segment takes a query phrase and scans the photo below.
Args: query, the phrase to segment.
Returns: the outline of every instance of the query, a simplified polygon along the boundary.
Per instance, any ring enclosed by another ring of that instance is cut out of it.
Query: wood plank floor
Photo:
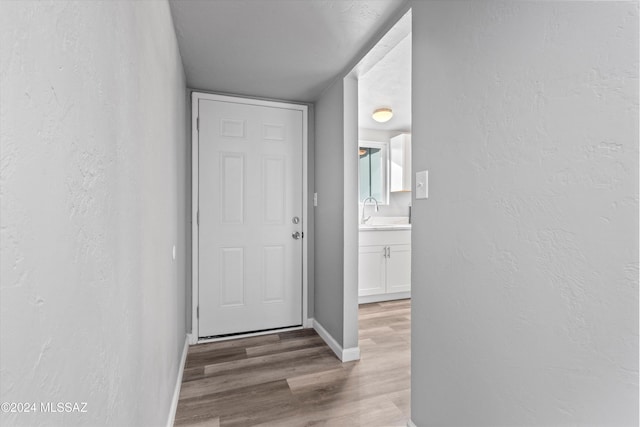
[[[176,426],[342,426],[405,426],[409,418],[410,388],[410,299],[361,305],[359,311],[361,361],[341,363],[314,330],[309,329],[193,346],[189,348],[175,422]]]

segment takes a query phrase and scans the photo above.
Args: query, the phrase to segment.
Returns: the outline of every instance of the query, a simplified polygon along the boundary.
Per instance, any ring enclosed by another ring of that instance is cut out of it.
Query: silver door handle
[[[300,239],[301,235],[300,232],[296,231],[297,232],[292,233],[292,238],[296,240]]]

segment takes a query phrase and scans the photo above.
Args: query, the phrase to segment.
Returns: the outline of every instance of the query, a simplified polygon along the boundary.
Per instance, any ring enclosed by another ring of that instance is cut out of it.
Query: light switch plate
[[[428,199],[428,171],[424,170],[426,171],[421,171],[416,173],[416,178],[415,183],[416,181],[416,199]]]

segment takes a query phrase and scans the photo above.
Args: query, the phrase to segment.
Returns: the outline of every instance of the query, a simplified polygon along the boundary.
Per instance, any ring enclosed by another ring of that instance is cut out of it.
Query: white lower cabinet
[[[386,293],[405,292],[409,292],[411,289],[411,245],[390,245],[388,248],[388,253],[386,261],[386,280],[387,278],[386,289]]]
[[[411,255],[410,230],[392,231],[360,231],[359,260],[359,297],[360,303],[371,302],[410,297],[411,283]]]
[[[382,294],[386,293],[386,258],[385,256],[386,246],[360,246],[359,251],[359,296]]]

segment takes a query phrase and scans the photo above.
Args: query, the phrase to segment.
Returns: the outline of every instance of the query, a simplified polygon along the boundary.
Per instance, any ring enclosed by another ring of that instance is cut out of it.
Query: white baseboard
[[[175,419],[179,398],[186,360],[189,346],[190,334],[186,334],[185,341],[181,358],[179,366],[178,373],[175,386],[167,423],[167,427],[173,427]]]
[[[347,362],[351,361],[360,360],[360,351],[359,347],[353,347],[351,348],[343,349],[342,354],[342,359],[341,357],[342,362]]]
[[[307,318],[309,319],[305,319],[303,326],[305,328],[313,328],[314,324],[314,319],[312,318]]]
[[[342,347],[338,343],[326,330],[317,320],[313,319],[313,327],[319,335],[332,350],[341,361],[342,359]]]
[[[413,422],[410,418],[407,423],[407,427],[417,427],[415,423],[413,423]]]
[[[360,352],[359,347],[344,349],[340,345],[318,321],[314,319],[310,319],[313,323],[313,327],[319,335],[332,350],[341,361],[344,362],[352,361],[360,359]]]
[[[358,303],[362,304],[394,300],[405,299],[411,298],[411,292],[409,291],[407,292],[401,292],[386,294],[367,295],[358,297]]]
[[[198,338],[195,334],[191,333],[186,335],[188,336],[187,337],[189,345],[194,345],[198,343]]]

